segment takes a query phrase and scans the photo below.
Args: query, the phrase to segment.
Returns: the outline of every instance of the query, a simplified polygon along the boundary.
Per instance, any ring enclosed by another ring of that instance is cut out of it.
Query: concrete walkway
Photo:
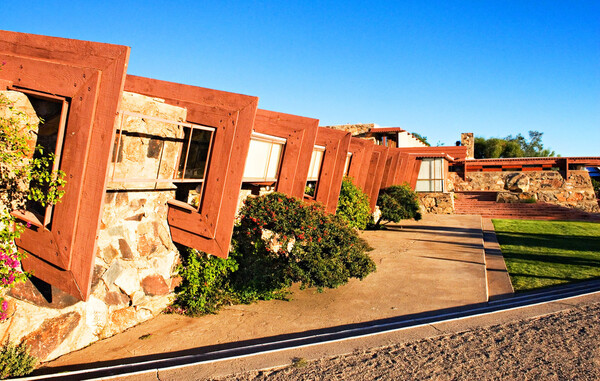
[[[363,232],[363,237],[376,249],[370,253],[377,265],[377,271],[362,281],[355,280],[337,289],[318,293],[314,290],[294,290],[293,301],[270,301],[227,307],[218,314],[194,318],[175,315],[161,315],[113,337],[96,343],[79,351],[64,356],[45,365],[58,371],[103,365],[115,360],[121,363],[149,357],[166,356],[192,349],[336,326],[423,312],[474,305],[487,302],[488,296],[482,225],[480,216],[427,216],[419,222],[408,221],[387,230]],[[143,335],[151,335],[142,340]]]
[[[486,267],[486,272],[488,288],[488,297],[489,301],[502,299],[513,296],[514,291],[499,243],[498,243],[493,224],[491,219],[487,218],[482,219]]]

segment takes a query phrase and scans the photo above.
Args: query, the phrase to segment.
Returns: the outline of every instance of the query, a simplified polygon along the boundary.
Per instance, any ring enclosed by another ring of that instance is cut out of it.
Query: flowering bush
[[[21,256],[16,250],[6,251],[5,250],[6,245],[0,245],[0,287],[6,289],[14,286],[17,282],[21,282],[25,280],[26,276],[20,269],[20,262]],[[0,321],[1,321],[7,318],[8,303],[4,298],[0,297]]]
[[[57,203],[64,193],[61,187],[65,185],[64,174],[60,171],[52,174],[52,167],[54,160],[54,153],[44,153],[41,147],[36,147],[35,156],[29,144],[38,121],[29,121],[25,113],[15,110],[13,106],[5,96],[0,93],[0,272],[0,321],[6,319],[7,303],[2,296],[6,289],[13,287],[17,282],[25,281],[26,275],[20,270],[20,262],[25,254],[17,251],[13,241],[23,232],[24,226],[17,224],[12,212],[21,210],[25,210],[27,202],[33,201],[45,206]]]
[[[222,304],[247,303],[260,299],[284,299],[289,293],[289,288],[293,282],[300,282],[302,287],[333,288],[346,283],[352,277],[362,279],[376,269],[375,265],[366,252],[370,249],[366,243],[358,237],[357,233],[337,216],[328,214],[320,204],[308,204],[280,193],[273,193],[256,198],[248,198],[240,211],[239,222],[234,231],[229,259],[220,259],[189,249],[178,272],[183,279],[177,290],[177,299],[167,311],[192,314],[215,312]]]
[[[240,269],[232,274],[232,286],[244,302],[259,299],[280,298],[284,296],[293,282],[300,282],[302,287],[333,288],[346,283],[352,277],[362,279],[375,269],[375,264],[365,252],[370,249],[366,243],[358,237],[357,233],[337,216],[328,214],[320,204],[313,203],[308,204],[280,193],[272,193],[261,197],[247,199],[240,212],[240,222],[234,231],[233,249],[231,255],[238,263]]]

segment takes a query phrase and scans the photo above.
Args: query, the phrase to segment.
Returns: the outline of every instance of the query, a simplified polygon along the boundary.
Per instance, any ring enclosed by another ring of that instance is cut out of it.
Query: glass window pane
[[[188,179],[204,179],[206,166],[209,152],[210,144],[212,136],[212,132],[198,129],[192,129],[186,128],[182,153],[182,159],[179,164],[178,178],[180,178],[184,169],[184,159],[187,151],[187,161],[185,164],[185,173],[183,174],[183,178]],[[188,143],[190,131],[192,135],[188,151]]]
[[[321,163],[323,156],[323,151],[314,150],[311,159],[310,168],[308,176],[308,180],[318,180],[319,175],[320,171]]]
[[[244,172],[244,179],[260,179],[264,178],[270,149],[271,147],[271,143],[253,139],[251,141]]]
[[[421,162],[421,166],[419,172],[418,179],[422,180],[426,179],[430,179],[430,175],[431,171],[430,166],[431,168],[431,160],[427,159],[423,159]]]
[[[266,179],[277,179],[279,166],[280,161],[283,150],[283,145],[279,144],[271,143],[272,145],[271,156],[269,160],[266,176]]]
[[[418,180],[416,186],[415,191],[418,192],[430,192],[431,187],[430,186],[430,181],[428,180]]]
[[[442,179],[443,177],[442,173],[443,165],[442,159],[435,159],[435,165],[434,178],[437,179]]]

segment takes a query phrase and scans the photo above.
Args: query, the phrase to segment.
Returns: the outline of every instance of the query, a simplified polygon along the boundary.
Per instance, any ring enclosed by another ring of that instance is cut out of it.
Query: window
[[[417,192],[444,192],[444,159],[440,158],[430,158],[428,159],[422,159],[420,169],[417,180],[416,189]]]
[[[314,197],[316,194],[317,187],[323,159],[325,151],[325,147],[321,146],[314,146],[314,148],[311,157],[307,179],[305,194],[309,196]]]
[[[267,182],[272,183],[276,182],[279,174],[279,170],[286,140],[282,138],[254,132],[251,139],[249,150],[244,171],[243,182]]]
[[[17,89],[16,90],[26,95],[39,118],[39,122],[35,147],[41,147],[42,151],[35,150],[33,153],[33,158],[40,158],[54,153],[54,161],[51,169],[53,172],[59,170],[66,122],[68,114],[69,102],[67,98],[51,95],[29,90]],[[27,202],[25,214],[17,213],[19,218],[23,219],[37,227],[50,227],[53,213],[53,205],[44,206],[40,203],[31,200]]]
[[[33,101],[38,103],[38,111],[47,106],[56,110],[49,113],[41,131],[47,135],[47,148],[54,147],[55,156],[59,158],[54,165],[65,173],[65,193],[60,202],[51,209],[37,210],[42,223],[37,225],[27,216],[22,218],[31,224],[15,243],[19,249],[30,253],[22,262],[23,270],[34,273],[36,277],[82,300],[86,300],[89,295],[96,250],[96,242],[105,190],[105,182],[113,142],[114,126],[129,54],[129,47],[10,32],[0,30],[0,55],[6,64],[0,72],[0,80],[15,84],[15,90],[27,93]],[[58,129],[51,127],[58,120]]]
[[[199,208],[213,140],[214,128],[175,121],[127,111],[121,111],[119,125],[114,145],[109,180],[109,187],[119,189],[154,189],[177,186],[176,199],[197,208]]]
[[[224,258],[228,256],[244,169],[243,163],[248,154],[252,131],[259,98],[192,86],[128,75],[125,84],[125,91],[162,99],[167,104],[186,108],[186,122],[193,126],[188,139],[189,149],[182,150],[181,158],[176,162],[178,173],[183,175],[172,181],[178,189],[178,200],[168,201],[168,221],[172,238],[174,242]],[[207,155],[206,145],[208,141],[207,135],[196,130],[206,130],[206,126],[215,127]],[[196,198],[197,206],[191,206],[187,201]],[[211,157],[206,163],[204,157]],[[202,187],[198,193],[198,185]],[[189,152],[186,158],[184,152]]]
[[[315,146],[312,154],[309,169],[307,180],[316,182],[318,180],[322,163],[323,157],[325,151],[325,147],[321,146]]]
[[[316,119],[266,110],[258,109],[256,115],[253,126],[253,141],[260,134],[270,142],[284,144],[278,163],[275,165],[277,154],[275,145],[268,161],[272,164],[267,172],[267,182],[258,183],[246,183],[245,188],[257,185],[274,185],[277,191],[300,199],[305,195],[306,179],[310,164],[310,160],[315,143],[319,121]],[[246,166],[256,165],[250,154],[246,162]],[[256,164],[258,173],[264,168]],[[271,183],[276,177],[276,184]],[[275,169],[277,173],[273,176]],[[254,150],[251,145],[250,150]]]

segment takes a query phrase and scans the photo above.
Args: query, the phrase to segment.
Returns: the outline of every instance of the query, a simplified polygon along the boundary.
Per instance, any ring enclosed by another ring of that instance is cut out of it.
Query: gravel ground
[[[419,380],[428,379],[451,380],[455,379],[466,380],[496,379],[509,380],[600,380],[600,303],[594,303],[536,318],[507,323],[388,347],[371,349],[364,352],[311,361],[297,359],[296,363],[286,368],[237,374],[219,380]]]

